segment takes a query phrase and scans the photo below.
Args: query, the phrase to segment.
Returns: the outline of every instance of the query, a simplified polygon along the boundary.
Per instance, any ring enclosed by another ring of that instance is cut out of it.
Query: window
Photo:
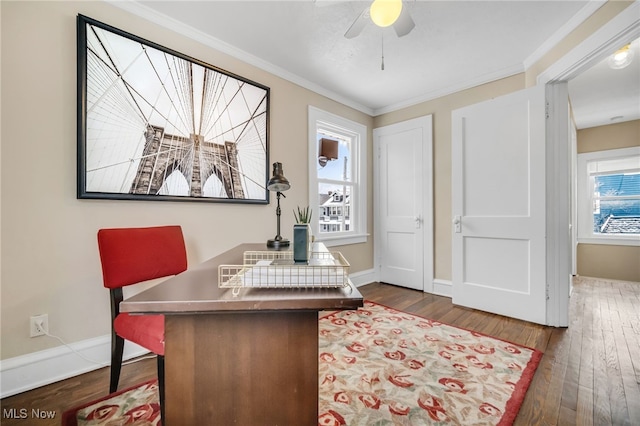
[[[367,127],[327,112],[309,106],[309,202],[313,212],[312,227],[316,240],[324,242],[328,246],[366,242],[367,237],[366,210],[366,144]]]
[[[578,230],[579,242],[625,245],[640,245],[640,147],[629,148],[578,154]]]

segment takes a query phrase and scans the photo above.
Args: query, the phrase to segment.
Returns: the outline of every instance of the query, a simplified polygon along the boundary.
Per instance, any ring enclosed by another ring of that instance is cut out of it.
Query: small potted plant
[[[298,205],[297,210],[294,210],[294,216],[296,223],[294,226],[293,235],[293,252],[294,262],[298,264],[308,264],[311,244],[311,230],[310,223],[312,215],[312,211],[308,206],[301,209]]]

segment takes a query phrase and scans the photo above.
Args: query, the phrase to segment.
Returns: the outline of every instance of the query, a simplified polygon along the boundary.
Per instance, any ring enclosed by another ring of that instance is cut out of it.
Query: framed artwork
[[[77,130],[78,157],[77,198],[260,203],[269,203],[269,193],[265,186],[269,178],[269,88],[79,14],[77,20],[78,109]]]

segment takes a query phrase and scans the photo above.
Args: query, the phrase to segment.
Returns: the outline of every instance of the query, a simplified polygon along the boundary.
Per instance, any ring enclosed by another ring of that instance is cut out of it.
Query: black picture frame
[[[252,203],[265,204],[269,202],[269,191],[265,188],[269,177],[269,107],[270,88],[90,18],[79,14],[77,22],[77,199],[104,199]]]

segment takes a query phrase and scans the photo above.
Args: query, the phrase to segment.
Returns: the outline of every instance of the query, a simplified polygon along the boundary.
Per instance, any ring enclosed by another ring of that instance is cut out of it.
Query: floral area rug
[[[62,417],[62,426],[89,426],[106,425],[157,426],[161,425],[159,398],[157,381],[153,380],[109,395],[102,399],[65,412]]]
[[[543,353],[539,351],[365,301],[364,306],[356,311],[339,311],[321,318],[319,326],[320,339],[319,356],[319,425],[472,425],[503,425],[513,423],[538,364]]]
[[[539,351],[365,301],[364,307],[357,310],[339,311],[322,317],[319,322],[319,425],[381,426],[386,425],[510,425],[514,420],[542,355]],[[151,381],[104,397],[105,398],[65,412],[62,419],[62,426],[127,425],[155,426],[160,424],[157,381]]]

